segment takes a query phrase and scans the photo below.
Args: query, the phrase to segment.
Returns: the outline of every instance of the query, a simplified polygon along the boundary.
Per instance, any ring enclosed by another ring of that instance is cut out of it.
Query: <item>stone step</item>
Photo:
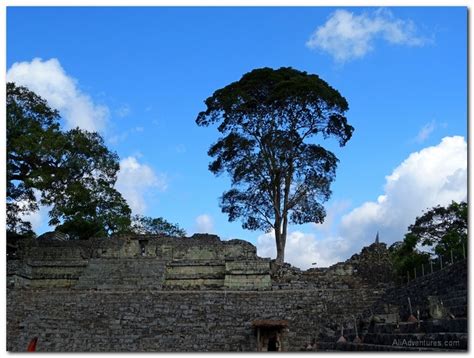
[[[455,318],[462,318],[467,317],[467,313],[468,311],[467,306],[467,302],[463,303],[465,304],[453,305],[444,305]],[[429,313],[429,307],[425,306],[420,309],[420,314],[421,318],[427,320],[427,319],[431,319],[431,317]]]
[[[452,299],[447,300],[443,300],[443,306],[449,309],[450,312],[456,317],[467,317],[467,297],[457,297]],[[412,304],[413,313],[416,317],[416,310],[420,310],[420,318],[426,320],[431,318],[429,311],[429,306],[427,301],[422,304]],[[409,315],[409,309],[408,305],[400,307],[400,316],[403,322]]]
[[[397,329],[397,325],[393,323],[389,324],[383,323],[379,324],[375,324],[372,329],[372,333],[391,333],[395,332],[406,333],[416,333],[423,332],[427,333],[444,332],[456,332],[467,333],[468,323],[466,318],[462,318],[458,319],[452,319],[421,321],[419,325],[415,323],[400,322]]]
[[[443,332],[441,333],[431,333],[427,334],[423,333],[419,333],[401,334],[402,333],[392,334],[370,333],[360,336],[363,344],[373,345],[381,347],[396,347],[400,346],[405,347],[409,346],[414,347],[442,348],[452,350],[452,349],[463,350],[467,350],[467,333],[461,333],[451,332],[447,333]],[[319,342],[323,344],[335,344],[340,337],[326,337]],[[348,343],[354,343],[355,335],[353,334],[345,334],[344,336]]]
[[[344,343],[332,343],[320,342],[318,345],[318,350],[323,351],[405,351],[438,352],[464,352],[468,349],[464,349],[445,347],[421,347],[409,346],[410,342],[403,343],[399,345],[381,345],[362,343],[359,344],[350,342]]]
[[[459,284],[441,289],[435,292],[431,291],[425,290],[427,292],[419,291],[411,296],[409,292],[397,292],[387,291],[384,301],[389,302],[399,302],[403,304],[407,304],[407,298],[410,297],[413,304],[426,300],[428,296],[438,296],[443,299],[460,296],[467,296],[466,284]]]
[[[389,346],[398,345],[405,345],[405,342],[412,342],[412,345],[420,346],[425,346],[448,347],[458,349],[467,349],[467,333],[460,333],[450,332],[448,333],[431,333],[427,334],[423,333],[399,334],[368,334],[363,337],[363,342],[368,344],[385,345]]]
[[[468,309],[467,305],[461,305],[457,306],[449,307],[449,311],[456,317],[459,318],[463,317],[467,317]]]
[[[457,296],[449,298],[441,298],[441,302],[442,301],[444,306],[447,307],[451,307],[463,305],[467,305],[468,299],[467,295],[463,295],[461,296]]]
[[[468,290],[467,292],[466,286],[463,285],[463,287],[459,288],[452,287],[444,293],[441,295],[443,299],[460,296],[467,296],[468,294]]]
[[[132,260],[103,259],[101,260],[90,260],[88,267],[86,268],[76,284],[75,288],[80,289],[87,289],[136,288],[150,288],[157,289],[161,287],[164,279],[165,265],[162,261],[148,259]]]
[[[390,344],[396,339],[405,339],[418,340],[422,339],[431,340],[450,340],[455,339],[461,341],[467,338],[467,322],[466,320],[461,324],[447,326],[445,321],[443,325],[431,326],[427,324],[418,328],[418,324],[400,324],[399,329],[397,329],[390,324],[384,325],[379,325],[383,327],[377,327],[369,332],[364,333],[363,330],[358,329],[359,335],[365,343],[384,344]],[[350,342],[354,340],[356,336],[354,329],[344,329],[344,337]],[[339,338],[339,336],[326,336],[320,340],[326,342],[336,342]],[[427,328],[433,330],[430,332],[420,331],[420,328]],[[455,331],[456,327],[464,331]]]

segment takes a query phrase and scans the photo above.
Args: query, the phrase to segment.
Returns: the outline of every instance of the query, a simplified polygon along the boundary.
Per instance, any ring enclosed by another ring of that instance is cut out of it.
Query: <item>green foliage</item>
[[[31,224],[22,220],[20,215],[37,210],[38,206],[33,190],[39,182],[50,174],[50,150],[60,141],[61,135],[58,122],[59,116],[58,112],[49,108],[46,101],[24,87],[17,87],[12,83],[7,83],[7,90],[7,202],[7,227],[8,231],[22,234],[31,231]]]
[[[398,276],[406,276],[407,272],[409,272],[411,276],[414,269],[419,269],[423,264],[428,265],[431,257],[430,253],[422,252],[416,248],[418,239],[415,235],[407,234],[403,240],[392,244],[389,249],[391,259],[394,269]]]
[[[397,242],[390,247],[392,261],[397,272],[401,276],[406,275],[406,272],[413,272],[414,267],[419,269],[422,264],[428,264],[432,256],[430,253],[420,251],[417,247],[424,247],[429,248],[438,256],[442,256],[445,260],[450,259],[452,250],[454,257],[461,258],[467,247],[468,207],[466,202],[457,203],[453,201],[450,205],[446,207],[436,206],[425,213],[421,216],[416,218],[415,223],[409,226],[403,242]]]
[[[428,211],[421,216],[416,218],[415,223],[408,228],[409,232],[417,237],[422,246],[430,246],[434,248],[434,252],[438,255],[446,256],[450,255],[451,249],[457,255],[462,254],[462,246],[467,247],[468,211],[468,207],[467,202],[457,203],[453,201],[449,206],[445,207],[437,206]]]
[[[326,214],[322,204],[331,196],[330,185],[335,178],[335,172],[338,160],[334,154],[309,140],[320,134],[324,138],[335,137],[343,147],[350,138],[354,128],[348,124],[344,114],[348,109],[347,101],[335,90],[317,76],[289,68],[272,69],[264,68],[254,70],[244,75],[240,80],[214,92],[205,102],[207,109],[199,114],[196,121],[199,126],[206,126],[217,123],[222,137],[210,147],[208,154],[215,159],[208,167],[216,176],[226,171],[232,179],[231,188],[221,196],[221,210],[228,215],[230,222],[241,218],[244,229],[274,231],[277,247],[277,263],[283,262],[288,223],[301,224],[311,222],[322,223]]]
[[[130,209],[120,193],[114,189],[119,163],[117,153],[110,152],[99,134],[87,132],[77,128],[64,132],[60,130],[58,112],[51,109],[45,101],[26,88],[16,86],[12,83],[7,83],[7,226],[10,231],[20,233],[31,230],[31,225],[20,218],[21,214],[38,210],[38,204],[51,206],[49,225],[57,225],[57,229],[67,234],[72,238],[87,238],[91,236],[108,236],[126,230],[130,224]],[[35,192],[39,193],[40,198],[36,199]]]
[[[153,235],[164,235],[176,237],[183,237],[187,235],[184,229],[180,228],[178,224],[171,224],[166,220],[160,217],[156,218],[149,217],[140,215],[134,215],[132,218],[131,232],[136,234]]]

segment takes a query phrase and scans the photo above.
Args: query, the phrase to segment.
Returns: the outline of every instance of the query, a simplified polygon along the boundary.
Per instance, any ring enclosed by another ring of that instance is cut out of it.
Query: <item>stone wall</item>
[[[409,297],[412,307],[412,313],[416,316],[416,311],[420,310],[421,318],[428,318],[429,296],[435,296],[443,300],[446,307],[451,307],[455,316],[466,317],[467,315],[468,265],[467,260],[463,260],[446,266],[441,270],[430,273],[412,280],[408,284],[404,284],[388,288],[377,304],[375,305],[374,310],[380,312],[389,305],[399,307],[399,313],[402,321],[406,320],[410,314],[408,300]],[[462,302],[456,302],[459,298]]]
[[[274,277],[272,290],[283,289],[356,289],[366,287],[384,289],[393,285],[393,269],[387,248],[385,243],[374,243],[363,248],[359,254],[355,254],[350,258],[344,262],[337,263],[327,268],[313,268],[303,271],[286,264],[283,267]]]
[[[67,287],[83,289],[163,289],[167,290],[186,289],[228,289],[263,290],[271,288],[269,259],[263,259],[257,256],[255,246],[241,240],[221,241],[218,236],[201,234],[186,238],[180,238],[160,236],[143,236],[121,237],[106,240],[100,239],[93,239],[82,241],[26,240],[20,244],[15,260],[8,260],[8,282],[10,286],[23,287]]]
[[[7,350],[24,351],[32,337],[39,337],[37,351],[131,352],[146,351],[255,351],[257,347],[257,333],[251,322],[270,320],[289,323],[283,334],[283,350],[294,351],[302,350],[321,336],[337,336],[341,325],[348,326],[356,319],[382,313],[391,314],[385,306],[392,305],[406,315],[403,302],[409,295],[415,308],[430,294],[442,294],[454,288],[467,296],[467,266],[465,262],[413,281],[408,286],[394,287],[391,281],[391,268],[385,244],[374,243],[346,261],[327,268],[302,271],[287,264],[273,272],[270,260],[258,257],[254,246],[241,240],[221,241],[214,235],[198,235],[190,238],[136,237],[70,242],[42,241],[25,241],[19,247],[15,260],[7,260],[8,289],[7,294]],[[457,294],[452,301],[460,299]]]
[[[298,352],[319,335],[320,330],[326,327],[337,327],[344,318],[359,313],[374,302],[378,295],[370,290],[314,290],[276,291],[194,291],[74,290],[61,288],[41,289],[17,289],[7,290],[7,350],[12,351],[25,351],[29,341],[35,336],[39,337],[37,350],[59,352],[82,351],[90,352],[103,351],[255,351],[257,347],[256,334],[251,321],[262,319],[289,320],[283,349]]]

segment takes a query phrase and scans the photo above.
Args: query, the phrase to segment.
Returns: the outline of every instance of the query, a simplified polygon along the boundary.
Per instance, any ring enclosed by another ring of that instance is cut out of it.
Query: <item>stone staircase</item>
[[[456,317],[467,317],[468,311],[468,293],[464,286],[463,288],[460,284],[459,288],[455,289],[450,292],[445,293],[439,297],[444,307],[446,307],[449,311],[452,314]]]
[[[468,325],[467,318],[457,318],[453,319],[435,320],[415,322],[387,323],[379,323],[375,324],[365,333],[359,334],[360,342],[355,341],[356,336],[354,328],[344,330],[344,334],[345,342],[338,342],[339,336],[326,337],[318,342],[318,350],[327,351],[466,351],[468,347],[468,338],[467,329]]]
[[[424,290],[421,294],[409,289],[405,291],[397,290],[389,290],[386,294],[387,302],[400,306],[400,315],[403,320],[407,318],[410,314],[408,303],[408,298],[410,296],[413,314],[416,315],[417,310],[420,310],[420,319],[426,319],[430,317],[429,310],[429,296],[436,297],[442,305],[444,307],[455,317],[466,317],[467,313],[468,295],[465,283],[460,283],[434,291]],[[380,311],[384,302],[379,302],[378,306],[374,308],[374,311]]]
[[[427,285],[425,281],[420,280],[417,285],[411,285],[389,289],[385,293],[372,307],[369,314],[357,318],[357,336],[354,324],[355,320],[347,317],[343,333],[344,339],[340,340],[341,334],[340,328],[331,332],[320,335],[316,350],[324,351],[468,351],[468,298],[466,277],[462,275],[450,285],[433,286]],[[413,316],[419,316],[419,321],[409,322],[410,311],[408,301],[409,296],[411,300]],[[433,318],[433,307],[438,307],[439,317]],[[434,281],[434,276],[428,280]],[[358,335],[360,340],[355,339]]]
[[[107,259],[90,259],[89,264],[80,277],[74,288],[79,289],[95,289],[100,290],[117,289],[121,290],[136,289],[145,289],[156,290],[161,289],[164,281],[165,263],[155,258]]]

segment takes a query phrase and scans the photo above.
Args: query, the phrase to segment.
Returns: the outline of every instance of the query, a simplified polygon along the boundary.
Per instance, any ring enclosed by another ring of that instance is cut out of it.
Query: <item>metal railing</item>
[[[429,263],[413,268],[413,270],[407,271],[405,277],[400,277],[400,283],[408,283],[420,277],[432,274],[445,268],[457,262],[464,261],[467,257],[467,252],[464,244],[461,253],[455,253],[452,249],[448,255],[439,255],[435,258],[430,259]]]

